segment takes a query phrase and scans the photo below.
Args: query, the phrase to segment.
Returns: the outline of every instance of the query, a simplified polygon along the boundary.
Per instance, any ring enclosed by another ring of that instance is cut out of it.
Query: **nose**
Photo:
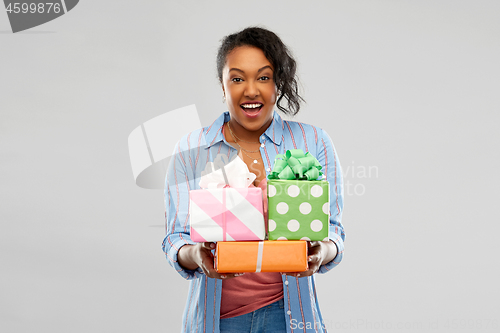
[[[257,85],[255,81],[249,80],[246,85],[245,90],[245,96],[252,99],[255,98],[259,95],[259,90]]]

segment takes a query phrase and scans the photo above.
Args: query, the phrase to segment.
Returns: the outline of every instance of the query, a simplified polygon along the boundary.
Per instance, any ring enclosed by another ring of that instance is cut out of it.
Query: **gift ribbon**
[[[208,162],[202,172],[199,184],[200,188],[209,189],[218,188],[222,188],[228,185],[233,188],[246,188],[250,186],[256,178],[255,174],[249,172],[248,167],[242,159],[236,156],[230,161],[227,156],[219,153],[214,160],[214,162]]]
[[[257,260],[256,271],[254,272],[261,272],[262,265],[263,251],[264,243],[263,241],[259,241],[258,248]]]
[[[285,154],[278,154],[275,159],[273,169],[268,176],[268,179],[299,180],[315,180],[324,175],[321,171],[322,167],[318,160],[308,152],[304,154],[304,152],[300,149],[294,149],[290,150],[287,150]]]

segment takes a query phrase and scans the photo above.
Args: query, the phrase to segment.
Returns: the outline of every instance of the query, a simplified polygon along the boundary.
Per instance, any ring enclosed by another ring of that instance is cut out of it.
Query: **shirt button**
[[[264,148],[265,146],[264,142],[263,144],[262,142],[261,147]]]
[[[285,285],[288,285],[290,283],[287,281],[285,281]]]
[[[267,169],[268,172],[271,172],[271,168],[269,166]],[[286,282],[288,282],[287,280]]]
[[[287,312],[288,315],[291,315],[291,311],[289,309]]]
[[[263,136],[261,136],[261,140],[264,141],[265,139],[265,137]]]

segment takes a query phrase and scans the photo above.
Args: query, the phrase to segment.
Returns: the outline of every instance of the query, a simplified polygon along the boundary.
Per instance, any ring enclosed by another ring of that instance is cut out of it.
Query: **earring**
[[[225,103],[226,101],[225,93],[224,95],[223,93],[222,103]]]

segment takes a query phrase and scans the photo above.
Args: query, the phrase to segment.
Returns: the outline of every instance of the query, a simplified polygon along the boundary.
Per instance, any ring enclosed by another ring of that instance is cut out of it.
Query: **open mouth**
[[[240,105],[241,109],[249,116],[254,116],[258,115],[263,106],[263,104],[261,103],[245,103]]]

